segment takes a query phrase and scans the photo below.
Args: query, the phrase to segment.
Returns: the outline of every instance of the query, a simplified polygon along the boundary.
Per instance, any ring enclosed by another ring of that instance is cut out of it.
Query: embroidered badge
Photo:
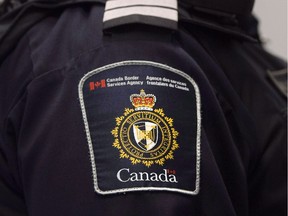
[[[200,146],[201,126],[200,103],[200,93],[196,82],[184,72],[159,63],[144,61],[124,61],[99,68],[87,73],[81,80],[79,84],[79,98],[87,137],[95,191],[100,194],[111,194],[136,191],[159,191],[176,192],[191,195],[198,195],[200,180]]]
[[[179,146],[176,139],[177,139],[178,133],[173,127],[173,119],[165,115],[163,108],[153,109],[156,102],[156,96],[152,94],[146,94],[143,88],[139,94],[132,94],[130,97],[130,101],[135,109],[127,108],[122,116],[116,118],[116,126],[112,132],[115,139],[113,146],[119,150],[120,158],[125,158],[130,160],[133,165],[141,163],[148,167],[155,164],[164,165],[165,161],[168,160],[174,159],[173,153]]]

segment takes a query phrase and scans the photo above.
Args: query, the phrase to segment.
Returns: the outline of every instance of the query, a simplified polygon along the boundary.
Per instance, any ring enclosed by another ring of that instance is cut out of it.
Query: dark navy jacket
[[[102,27],[104,3],[69,4],[54,10],[39,9],[44,16],[23,30],[21,37],[10,29],[17,40],[14,45],[4,45],[9,38],[8,33],[2,41],[3,52],[0,69],[0,215],[7,216],[29,215],[34,216],[69,215],[73,216],[104,215],[137,215],[170,216],[183,215],[224,216],[273,215],[286,216],[286,99],[281,90],[281,81],[277,75],[286,67],[286,63],[266,52],[255,38],[254,28],[242,16],[238,24],[224,24],[223,17],[218,20],[211,14],[193,13],[183,6],[179,10],[182,14],[176,30],[140,24],[132,24],[105,31]]]

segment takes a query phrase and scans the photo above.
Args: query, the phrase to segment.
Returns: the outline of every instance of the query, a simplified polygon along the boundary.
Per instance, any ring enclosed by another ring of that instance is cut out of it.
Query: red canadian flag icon
[[[105,79],[102,79],[102,80],[94,82],[90,82],[89,85],[90,91],[93,91],[99,88],[106,88],[106,83]]]

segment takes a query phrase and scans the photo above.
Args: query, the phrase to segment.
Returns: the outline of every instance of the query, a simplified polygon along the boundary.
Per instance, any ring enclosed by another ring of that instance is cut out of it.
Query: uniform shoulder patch
[[[200,146],[201,126],[200,103],[200,93],[196,82],[184,72],[159,63],[144,61],[125,61],[108,65],[94,70],[86,74],[79,83],[79,97],[87,138],[92,168],[94,187],[96,192],[100,194],[112,194],[133,191],[164,191],[177,192],[192,195],[198,194],[200,181]]]

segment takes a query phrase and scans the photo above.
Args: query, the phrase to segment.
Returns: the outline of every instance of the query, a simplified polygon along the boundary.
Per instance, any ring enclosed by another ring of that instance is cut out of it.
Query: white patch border
[[[163,64],[150,61],[134,60],[128,60],[110,64],[96,69],[89,72],[83,76],[79,83],[78,88],[79,99],[86,133],[88,144],[91,164],[92,166],[92,171],[94,187],[95,192],[104,195],[122,193],[134,191],[164,191],[177,192],[189,195],[197,195],[200,190],[200,170],[201,148],[201,101],[199,88],[195,81],[187,74],[179,70]],[[196,100],[197,120],[197,125],[196,148],[196,173],[195,190],[193,191],[181,189],[162,187],[136,187],[111,190],[104,191],[99,188],[98,184],[96,164],[91,136],[86,112],[83,94],[83,88],[85,81],[94,75],[110,69],[122,66],[132,66],[130,65],[149,66],[164,69],[171,72],[175,73],[185,78],[191,83],[194,88]]]

